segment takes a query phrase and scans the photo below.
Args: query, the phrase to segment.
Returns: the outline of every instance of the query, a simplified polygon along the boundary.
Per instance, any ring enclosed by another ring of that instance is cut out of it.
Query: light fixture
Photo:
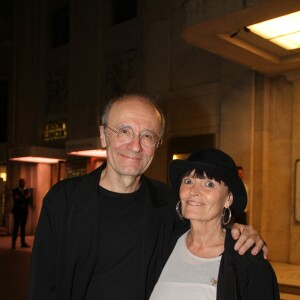
[[[92,150],[88,150],[74,151],[68,152],[68,155],[80,156],[93,157],[99,157],[106,158],[106,150],[96,149]]]
[[[179,159],[182,160],[186,160],[190,154],[190,153],[181,154],[177,153],[178,154],[173,154],[172,157],[173,160]]]
[[[272,19],[262,22],[248,26],[247,27],[251,32],[262,37],[263,38],[268,40],[287,50],[292,50],[300,48],[300,11],[292,13]]]
[[[2,182],[6,182],[7,178],[7,170],[6,165],[1,165],[0,163],[0,187],[2,183]]]
[[[6,182],[7,178],[7,173],[2,172],[4,173],[0,173],[0,179],[1,177],[3,181]]]
[[[99,137],[93,137],[91,138],[82,139],[74,140],[70,140],[66,142],[66,150],[68,155],[94,157],[106,158],[106,150],[102,148],[101,150],[100,139]]]
[[[66,157],[64,149],[59,149],[42,147],[32,146],[27,146],[29,147],[24,147],[12,148],[8,150],[8,156],[9,160],[14,161],[22,162],[39,163],[47,163],[52,164],[57,163],[60,161],[65,161]]]
[[[43,157],[31,156],[22,156],[24,157],[20,157],[10,158],[11,161],[27,162],[32,163],[47,163],[52,164],[57,163],[61,160],[57,159],[47,158]]]

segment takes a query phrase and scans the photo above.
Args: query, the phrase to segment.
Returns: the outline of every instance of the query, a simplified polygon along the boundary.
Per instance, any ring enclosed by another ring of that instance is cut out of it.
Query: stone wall
[[[50,16],[54,8],[51,1],[32,1],[20,1],[16,59],[14,107],[12,111],[14,124],[10,128],[10,142],[15,145],[42,145],[41,133],[45,119],[60,115],[68,120],[69,132],[68,139],[87,138],[97,136],[102,108],[108,98],[122,92],[143,92],[155,97],[166,115],[167,127],[164,143],[158,151],[152,165],[147,172],[149,176],[167,182],[167,168],[170,155],[170,141],[175,138],[212,135],[214,139],[213,144],[233,156],[237,163],[245,168],[246,182],[249,188],[249,215],[250,221],[267,242],[271,259],[281,262],[300,263],[299,253],[300,249],[300,223],[295,221],[295,161],[300,157],[300,84],[297,76],[277,77],[271,78],[185,43],[181,37],[184,20],[184,9],[179,1],[164,0],[139,1],[137,18],[112,26],[109,21],[110,11],[110,1],[91,0],[84,4],[77,0],[70,1],[71,6],[70,39],[67,45],[50,48]],[[49,111],[47,104],[51,99],[62,104],[57,108]],[[64,4],[69,1],[56,0],[55,5]],[[36,177],[31,184],[37,186],[39,182]],[[234,9],[235,1],[226,1]],[[38,192],[40,203],[44,189]],[[64,140],[59,146],[64,148]]]

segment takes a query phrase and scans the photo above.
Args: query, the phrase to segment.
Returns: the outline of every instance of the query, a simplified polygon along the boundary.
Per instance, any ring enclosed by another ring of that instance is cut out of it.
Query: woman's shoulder
[[[252,254],[251,251],[254,247],[256,245],[254,245],[247,250],[243,255],[240,255],[234,248],[234,246],[236,242],[233,238],[231,234],[231,230],[230,228],[226,228],[226,236],[224,249],[226,250],[223,252],[230,256],[235,260],[237,267],[243,268],[251,266],[265,265],[269,265],[269,262],[265,259],[263,255],[263,251],[261,250],[255,255]]]

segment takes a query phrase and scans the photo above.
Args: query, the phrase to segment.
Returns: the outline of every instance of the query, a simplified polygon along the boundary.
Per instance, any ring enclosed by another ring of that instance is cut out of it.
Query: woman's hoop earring
[[[176,205],[176,211],[178,215],[181,220],[183,219],[183,217],[181,213],[181,201],[179,200]]]
[[[231,221],[232,215],[231,211],[229,207],[228,208],[224,207],[222,215],[222,222],[224,226],[228,224]],[[228,216],[226,222],[225,220],[227,213],[228,211]]]

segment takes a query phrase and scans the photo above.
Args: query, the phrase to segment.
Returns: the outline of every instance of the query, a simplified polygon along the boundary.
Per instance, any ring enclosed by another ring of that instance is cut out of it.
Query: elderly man
[[[67,179],[56,184],[45,197],[37,230],[32,255],[29,294],[29,299],[83,299],[87,300],[98,299],[121,299],[140,300],[149,298],[157,277],[156,268],[162,252],[166,250],[172,230],[177,224],[175,213],[175,200],[171,190],[167,185],[150,179],[143,175],[151,163],[157,148],[161,143],[164,129],[164,116],[148,97],[137,95],[125,95],[108,103],[104,111],[100,128],[100,137],[102,145],[107,148],[107,162],[91,173],[77,178]],[[235,226],[234,235],[239,236],[243,232],[235,247],[242,253],[256,241],[255,253],[263,246],[263,242],[252,227]]]

